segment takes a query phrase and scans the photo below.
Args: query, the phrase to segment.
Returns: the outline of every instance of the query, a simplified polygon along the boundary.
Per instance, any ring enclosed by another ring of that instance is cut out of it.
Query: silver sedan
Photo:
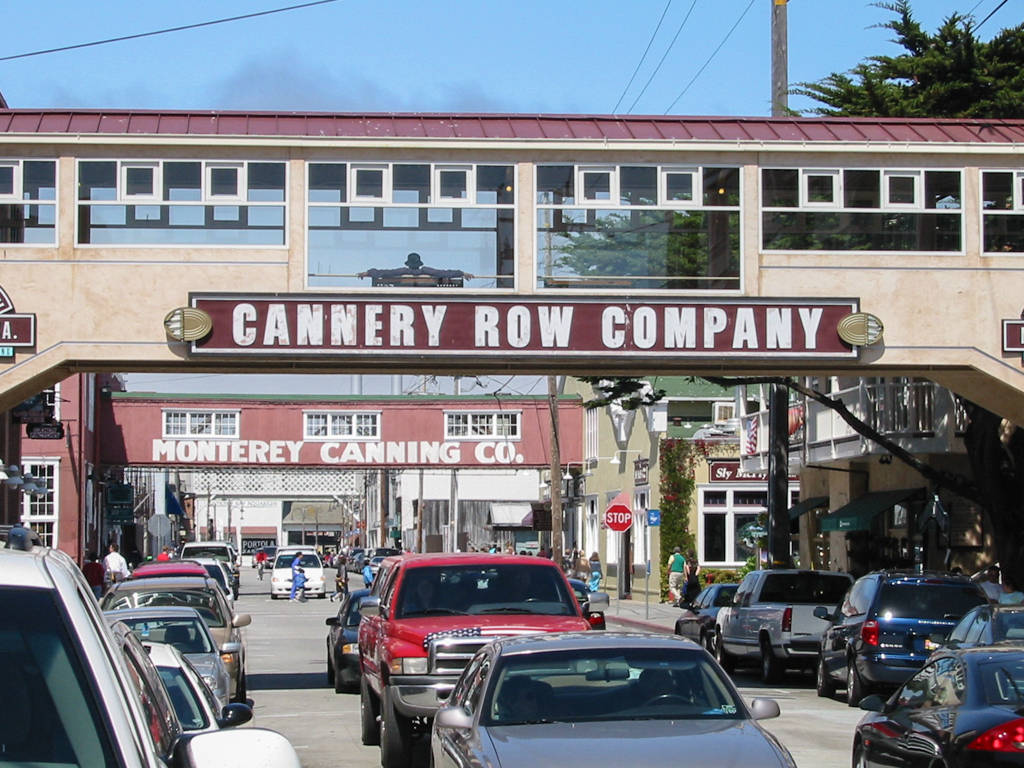
[[[712,657],[697,644],[676,636],[630,633],[568,633],[499,639],[483,647],[466,667],[447,702],[437,713],[432,726],[431,752],[434,766],[496,765],[512,768],[571,763],[584,757],[588,768],[676,764],[684,754],[687,763],[705,768],[747,767],[796,768],[787,750],[756,721],[780,714],[775,700],[756,698],[748,705]]]

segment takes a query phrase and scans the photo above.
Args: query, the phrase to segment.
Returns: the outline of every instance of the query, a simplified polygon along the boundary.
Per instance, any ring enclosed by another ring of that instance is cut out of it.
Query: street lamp
[[[638,454],[642,453],[642,451],[635,449],[617,449],[614,453],[609,462],[610,464],[614,465],[618,465],[622,463],[619,458],[619,454],[637,453]]]

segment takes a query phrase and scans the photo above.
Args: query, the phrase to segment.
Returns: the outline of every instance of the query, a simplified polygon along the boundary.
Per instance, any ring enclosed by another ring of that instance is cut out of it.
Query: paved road
[[[239,610],[252,614],[253,624],[247,629],[249,689],[255,712],[253,724],[282,732],[294,745],[305,768],[368,768],[379,765],[379,748],[362,746],[359,735],[359,696],[351,694],[336,694],[326,683],[326,617],[335,614],[339,605],[323,599],[299,603],[269,599],[269,575],[260,583],[254,570],[243,569]],[[792,752],[800,768],[845,768],[849,766],[853,727],[862,713],[837,700],[818,699],[810,676],[791,673],[781,687],[764,687],[753,672],[740,671],[734,678],[744,697],[765,696],[777,699],[783,712],[780,718],[763,722]],[[669,632],[678,611],[667,606],[632,605],[627,601],[614,601],[608,613],[610,628]],[[425,745],[421,745],[419,764],[426,766]]]

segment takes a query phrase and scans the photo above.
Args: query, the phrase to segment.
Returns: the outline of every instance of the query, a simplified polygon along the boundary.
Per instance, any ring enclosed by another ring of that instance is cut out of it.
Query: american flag
[[[743,455],[752,455],[757,453],[758,445],[758,414],[748,417],[745,421],[745,438],[743,442]]]

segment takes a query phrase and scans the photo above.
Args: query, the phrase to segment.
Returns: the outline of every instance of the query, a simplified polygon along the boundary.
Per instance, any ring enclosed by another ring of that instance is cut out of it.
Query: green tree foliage
[[[692,445],[687,441],[679,439],[662,440],[659,457],[661,510],[660,555],[657,566],[665,571],[662,575],[662,598],[666,600],[668,579],[665,565],[674,547],[679,546],[688,558],[690,551],[696,551],[695,538],[688,525],[690,508],[694,500],[695,481],[694,467],[697,456]]]
[[[791,92],[812,98],[824,105],[811,110],[814,114],[833,116],[989,118],[1024,118],[1024,24],[1003,30],[987,43],[976,38],[973,18],[954,13],[943,22],[935,34],[927,34],[913,17],[909,0],[874,4],[894,14],[895,18],[881,25],[895,33],[894,41],[906,51],[896,56],[871,56],[846,73],[833,73],[814,83],[801,83]]]

